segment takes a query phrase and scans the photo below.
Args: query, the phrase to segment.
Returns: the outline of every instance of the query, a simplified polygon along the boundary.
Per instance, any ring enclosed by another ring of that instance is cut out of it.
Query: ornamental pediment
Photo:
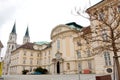
[[[71,30],[67,25],[59,25],[57,26],[53,29],[51,33],[51,37],[52,37],[60,33],[65,32]]]

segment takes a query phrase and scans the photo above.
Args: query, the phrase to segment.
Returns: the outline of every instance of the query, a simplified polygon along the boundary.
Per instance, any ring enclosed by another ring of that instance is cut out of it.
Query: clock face
[[[57,59],[60,59],[61,57],[60,53],[56,53],[56,55],[55,55]]]

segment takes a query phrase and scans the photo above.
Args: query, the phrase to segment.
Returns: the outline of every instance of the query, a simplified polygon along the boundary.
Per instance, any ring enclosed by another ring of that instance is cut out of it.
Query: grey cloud
[[[0,27],[4,24],[11,19],[15,19],[15,14],[17,10],[19,4],[16,2],[17,0],[15,2],[15,0],[12,2],[9,0],[0,0]]]

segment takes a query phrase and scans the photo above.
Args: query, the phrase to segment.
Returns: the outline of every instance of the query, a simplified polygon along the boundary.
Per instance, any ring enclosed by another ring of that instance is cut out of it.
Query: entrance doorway
[[[60,62],[58,60],[57,65],[57,74],[60,74]]]

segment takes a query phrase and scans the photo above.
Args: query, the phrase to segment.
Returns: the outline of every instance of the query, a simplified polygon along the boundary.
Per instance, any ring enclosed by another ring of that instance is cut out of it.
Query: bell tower
[[[16,27],[16,23],[14,23],[13,28],[9,36],[9,38],[7,44],[7,48],[4,61],[5,65],[4,63],[5,71],[4,69],[4,74],[9,74],[10,67],[11,59],[10,60],[11,56],[11,52],[16,49],[17,45],[16,40],[17,40]]]
[[[12,30],[9,36],[9,39],[7,45],[7,49],[9,49],[10,53],[11,51],[16,49],[16,42],[17,38],[16,29],[16,24],[15,22]]]
[[[23,39],[23,44],[28,43],[26,42],[30,42],[29,31],[27,26],[26,32]]]

